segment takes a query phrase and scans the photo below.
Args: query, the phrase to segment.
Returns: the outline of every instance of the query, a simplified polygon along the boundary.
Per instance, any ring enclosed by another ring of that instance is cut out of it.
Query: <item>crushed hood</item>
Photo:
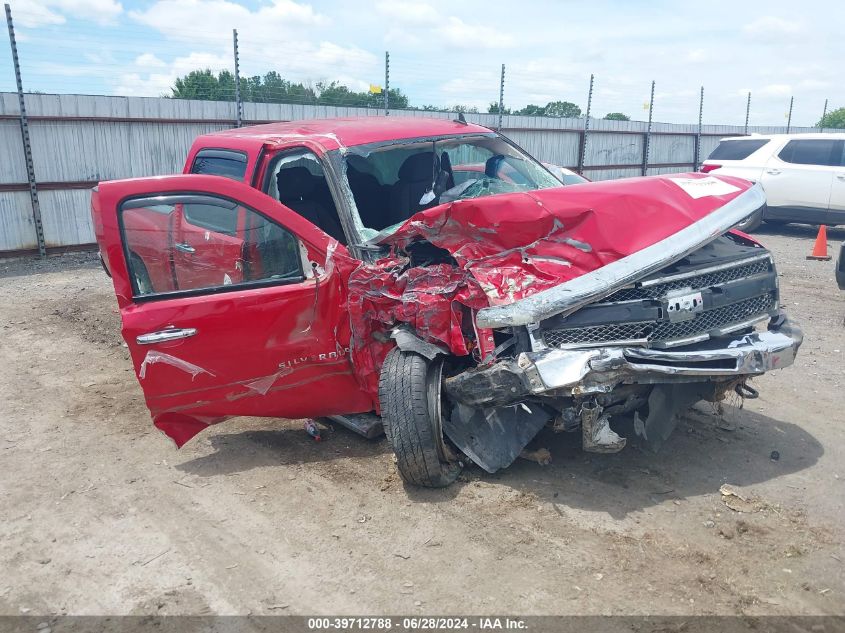
[[[350,319],[353,333],[351,351],[357,375],[368,392],[377,393],[378,371],[386,354],[393,346],[388,333],[396,325],[407,324],[424,340],[442,346],[457,356],[486,355],[478,347],[483,340],[492,341],[492,328],[531,324],[560,312],[575,310],[671,263],[721,235],[766,202],[760,187],[742,179],[685,174],[679,175],[627,179],[457,201],[421,211],[380,242],[394,247],[394,256],[371,263],[360,263],[348,276]],[[413,267],[403,252],[411,242],[424,240],[451,253],[458,266],[445,263]],[[467,320],[467,309],[476,315]]]
[[[686,229],[741,196],[754,186],[750,182],[737,178],[690,173],[667,176],[634,178],[455,201],[417,213],[381,242],[401,248],[416,240],[425,240],[450,252],[461,267],[476,279],[492,306],[502,306],[565,283],[649,248]],[[749,209],[741,219],[760,207],[764,201],[755,196],[744,206]],[[708,240],[702,235],[699,246]]]

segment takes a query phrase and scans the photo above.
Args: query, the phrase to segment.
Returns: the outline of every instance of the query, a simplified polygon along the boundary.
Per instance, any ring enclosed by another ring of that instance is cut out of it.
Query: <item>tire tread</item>
[[[432,422],[429,415],[427,397],[427,377],[429,365],[425,358],[417,354],[394,349],[388,354],[382,369],[379,382],[379,397],[386,436],[391,443],[397,459],[397,466],[401,476],[408,483],[426,487],[445,487],[456,479],[461,469],[458,463],[444,463],[440,461]]]

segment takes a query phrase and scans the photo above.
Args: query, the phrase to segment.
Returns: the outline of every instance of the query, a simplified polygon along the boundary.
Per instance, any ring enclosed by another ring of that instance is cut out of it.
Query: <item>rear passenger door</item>
[[[763,172],[761,181],[767,197],[767,218],[798,222],[821,223],[828,221],[831,190],[835,167],[838,163],[842,153],[842,141],[829,139],[792,139],[770,158]]]
[[[244,224],[249,214],[242,208],[232,209],[198,200],[174,206],[174,231],[172,256],[178,288],[198,288],[241,283],[244,279],[243,252],[246,245],[244,238]]]

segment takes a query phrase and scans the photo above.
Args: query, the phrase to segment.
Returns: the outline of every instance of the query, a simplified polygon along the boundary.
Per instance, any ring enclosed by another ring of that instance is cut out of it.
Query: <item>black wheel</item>
[[[764,221],[767,226],[772,227],[778,227],[778,228],[786,226],[790,222],[782,220],[774,220],[766,219]]]
[[[395,453],[399,472],[406,482],[425,487],[445,487],[455,481],[462,467],[456,456],[443,438],[441,422],[442,400],[441,392],[442,374],[442,360],[429,361],[418,354],[402,351],[397,348],[389,352],[381,371],[379,386],[379,396],[385,433]]]
[[[136,288],[140,296],[154,293],[154,289],[150,279],[149,274],[145,265],[140,257],[134,253],[130,254],[132,274],[134,278]]]
[[[735,228],[746,233],[751,233],[760,228],[763,221],[763,211],[760,209],[738,224],[737,224]]]

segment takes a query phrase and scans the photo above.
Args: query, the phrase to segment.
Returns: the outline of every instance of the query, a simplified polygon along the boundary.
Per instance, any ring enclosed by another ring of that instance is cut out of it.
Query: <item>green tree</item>
[[[545,108],[534,104],[529,104],[523,108],[514,112],[514,114],[528,116],[545,116]]]
[[[630,117],[620,112],[612,112],[605,115],[604,120],[630,121]]]
[[[316,83],[317,101],[320,104],[340,106],[350,106],[367,107],[369,99],[367,93],[357,93],[350,91],[348,87],[335,81],[328,83],[328,84],[321,82]]]
[[[389,97],[389,107],[399,109],[409,109],[409,98],[399,89],[389,89],[388,93]],[[376,101],[375,106],[383,106],[383,93],[371,94],[371,101]]]
[[[529,104],[521,109],[514,112],[514,114],[528,116],[563,117],[567,117],[576,118],[581,116],[581,108],[572,102],[564,101],[554,101],[548,103],[544,106],[540,106],[535,104]]]
[[[184,77],[176,79],[171,90],[173,98],[186,99],[211,100],[228,100],[223,98],[220,91],[218,77],[209,69],[201,70],[192,71]]]
[[[544,115],[549,117],[570,118],[575,118],[580,117],[582,112],[579,106],[571,102],[565,101],[554,101],[549,103],[544,107],[545,112]]]
[[[317,98],[314,89],[301,83],[294,83],[284,79],[275,71],[270,71],[262,77],[256,76],[249,78],[247,82],[247,90],[241,89],[244,101],[252,101],[270,103],[315,103]]]
[[[816,127],[823,128],[845,129],[845,107],[842,107],[827,113],[817,124]]]
[[[357,92],[338,82],[319,82],[313,87],[300,83],[295,83],[283,78],[274,70],[262,76],[242,77],[239,85],[242,101],[247,102],[280,103],[300,103],[366,107],[382,107],[384,102],[384,93]],[[235,82],[233,74],[227,70],[220,71],[216,76],[210,69],[192,71],[175,81],[171,91],[171,98],[188,99],[233,101],[235,97]],[[389,89],[389,107],[396,108],[407,108],[409,104],[407,96],[398,89]]]
[[[488,113],[497,114],[499,113],[499,106],[498,102],[491,102],[488,107],[487,111]],[[507,115],[511,114],[511,109],[504,106],[501,113]]]

